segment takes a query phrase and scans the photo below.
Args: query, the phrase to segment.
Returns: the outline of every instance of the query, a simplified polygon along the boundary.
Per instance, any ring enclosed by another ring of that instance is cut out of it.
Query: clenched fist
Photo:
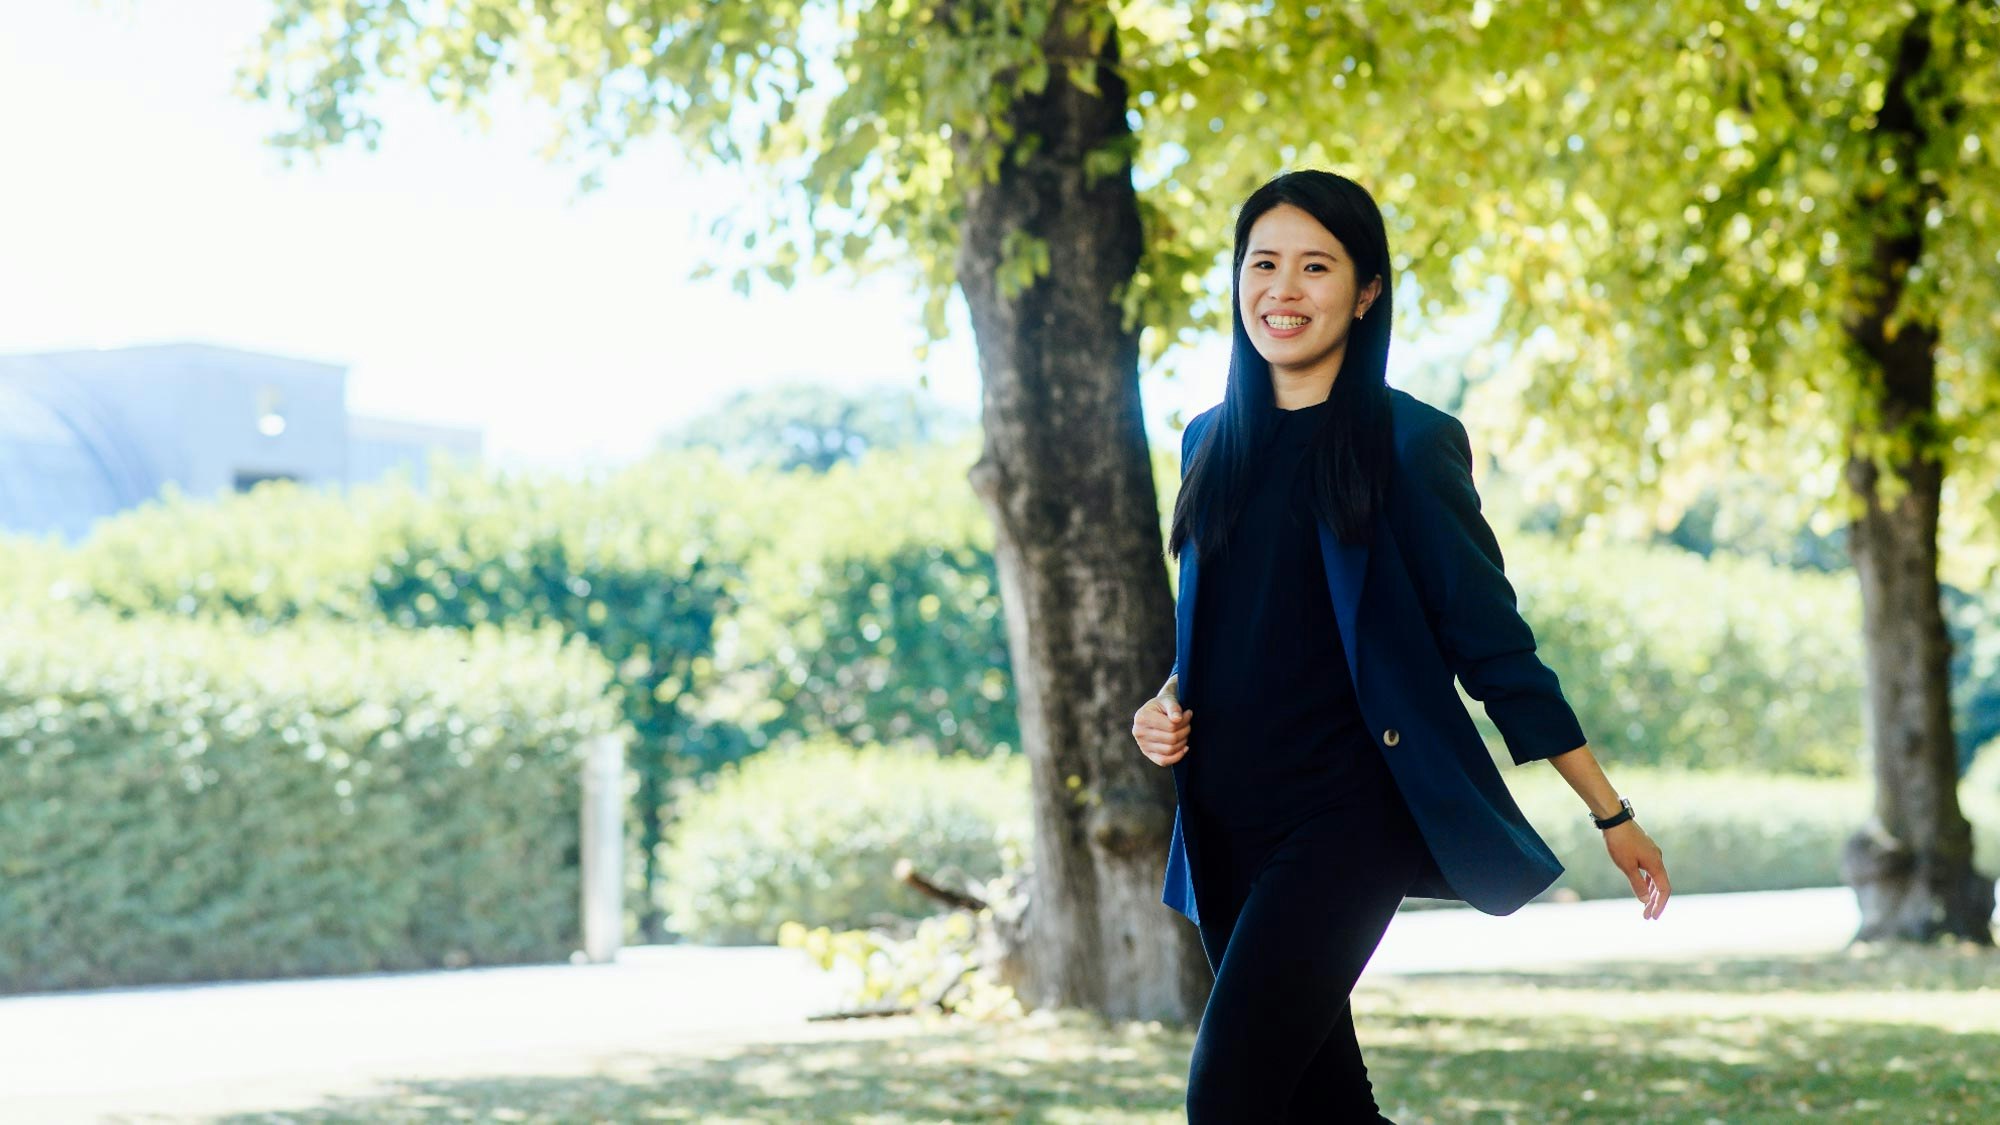
[[[1157,765],[1169,766],[1180,760],[1187,751],[1192,712],[1181,708],[1178,698],[1178,676],[1170,678],[1155,697],[1147,702],[1134,716],[1133,735],[1142,753]]]

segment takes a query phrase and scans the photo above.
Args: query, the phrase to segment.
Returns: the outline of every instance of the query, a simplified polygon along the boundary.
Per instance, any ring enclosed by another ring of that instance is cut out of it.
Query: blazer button
[[[1389,728],[1384,731],[1383,737],[1384,745],[1391,747],[1396,746],[1400,740],[1400,733],[1394,728]]]

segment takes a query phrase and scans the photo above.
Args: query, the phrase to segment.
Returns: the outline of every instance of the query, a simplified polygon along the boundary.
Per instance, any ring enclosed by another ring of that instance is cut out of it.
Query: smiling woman
[[[1278,204],[1256,220],[1238,284],[1243,317],[1270,366],[1276,405],[1288,411],[1326,400],[1344,359],[1352,324],[1363,319],[1384,288],[1381,274],[1372,275],[1365,286],[1356,287],[1357,270],[1342,242],[1303,209],[1291,204]]]
[[[1596,816],[1612,858],[1655,918],[1669,893],[1659,853],[1597,768],[1554,673],[1539,660],[1472,482],[1470,446],[1459,420],[1386,384],[1393,290],[1383,218],[1359,184],[1325,171],[1281,175],[1251,194],[1236,217],[1232,356],[1224,401],[1189,422],[1170,544],[1181,565],[1174,669],[1165,688],[1135,715],[1133,733],[1147,759],[1172,768],[1178,802],[1162,900],[1196,924],[1215,979],[1192,1050],[1187,1095],[1189,1121],[1381,1120],[1354,1028],[1349,995],[1404,896],[1461,899],[1488,913],[1508,914],[1553,883],[1563,867],[1515,804],[1452,684],[1454,675],[1487,709],[1516,762],[1550,759]]]

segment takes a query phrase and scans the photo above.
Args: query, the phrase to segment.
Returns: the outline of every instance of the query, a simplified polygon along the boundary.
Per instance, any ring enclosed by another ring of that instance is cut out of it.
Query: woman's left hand
[[[1670,885],[1660,849],[1635,820],[1627,821],[1603,831],[1607,850],[1613,862],[1628,878],[1636,896],[1645,906],[1643,918],[1656,920],[1663,911],[1670,894]]]

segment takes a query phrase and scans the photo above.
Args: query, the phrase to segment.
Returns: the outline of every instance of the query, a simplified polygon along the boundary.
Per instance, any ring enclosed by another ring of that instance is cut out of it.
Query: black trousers
[[[1402,798],[1393,790],[1356,795],[1358,801],[1318,812],[1296,824],[1241,831],[1207,823],[1201,826],[1203,892],[1200,936],[1215,979],[1196,1037],[1188,1077],[1187,1112],[1192,1125],[1250,1122],[1386,1122],[1375,1101],[1351,1017],[1349,995],[1419,868],[1425,844]]]

